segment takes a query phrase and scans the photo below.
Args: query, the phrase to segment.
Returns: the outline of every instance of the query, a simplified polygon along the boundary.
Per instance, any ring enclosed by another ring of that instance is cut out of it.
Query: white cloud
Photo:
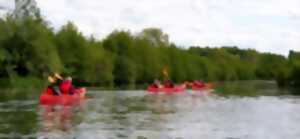
[[[14,2],[11,0],[0,0],[0,17],[1,17],[5,16],[8,12],[13,10],[14,6]]]
[[[87,35],[94,34],[100,38],[104,37],[112,31],[116,29],[128,29],[134,32],[139,31],[147,27],[158,27],[163,29],[169,35],[171,40],[177,44],[187,46],[193,45],[210,46],[235,45],[245,48],[254,48],[260,51],[265,51],[278,53],[286,55],[290,49],[292,49],[300,51],[300,29],[299,25],[300,21],[300,0],[162,0],[158,1],[144,0],[130,0],[126,1],[122,0],[61,0],[37,0],[38,4],[42,10],[42,14],[57,28],[69,21],[73,21],[83,33]]]

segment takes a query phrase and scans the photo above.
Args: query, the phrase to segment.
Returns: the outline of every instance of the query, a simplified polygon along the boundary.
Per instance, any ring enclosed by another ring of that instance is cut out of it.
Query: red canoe
[[[212,89],[213,88],[213,84],[212,83],[208,83],[202,86],[193,85],[192,88],[192,90],[196,91],[200,91]]]
[[[58,96],[50,95],[46,93],[46,91],[42,93],[42,95],[40,97],[40,104],[43,105],[75,105],[81,103],[79,102],[86,98],[85,97],[86,89],[85,88],[81,88],[77,89],[75,94],[73,95],[69,95],[65,94]]]
[[[192,90],[197,91],[197,90],[201,91],[202,90],[206,90],[206,87],[192,86]]]
[[[164,87],[160,88],[155,87],[151,85],[147,88],[147,91],[150,93],[161,93],[159,92],[168,93],[181,93],[185,91],[186,90],[186,86],[184,85],[176,85],[175,87],[171,88]]]

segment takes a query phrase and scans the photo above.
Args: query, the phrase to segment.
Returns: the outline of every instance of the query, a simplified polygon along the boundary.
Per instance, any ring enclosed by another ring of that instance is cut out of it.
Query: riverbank
[[[281,88],[277,86],[276,81],[254,80],[250,81],[238,81],[214,82],[214,94],[224,97],[228,97],[233,96],[242,97],[246,96],[250,97],[265,96],[278,96],[293,95],[297,96],[300,95],[300,88],[294,87],[289,87]],[[0,100],[1,101],[19,99],[30,99],[34,98],[37,99],[47,85],[46,84],[35,88],[32,86],[25,88],[2,88],[0,92],[2,96]],[[144,85],[139,85],[134,88],[130,87],[114,87],[116,88],[110,87],[95,87],[85,86],[88,91],[87,95],[90,96],[89,92],[98,91],[100,90],[105,91],[111,91],[109,92],[126,90],[128,91],[133,90],[146,91],[147,84],[142,84]],[[190,93],[191,89],[188,89],[186,91]]]

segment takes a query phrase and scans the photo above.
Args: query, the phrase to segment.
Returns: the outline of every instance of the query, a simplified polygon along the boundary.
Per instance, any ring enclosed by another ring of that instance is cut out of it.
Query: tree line
[[[235,46],[227,46],[216,48],[193,46],[186,48],[181,47],[169,41],[168,35],[158,28],[147,28],[138,33],[133,33],[127,30],[115,30],[102,40],[95,38],[94,36],[86,37],[81,33],[73,23],[69,22],[56,31],[45,21],[41,18],[33,18],[29,17],[22,20],[17,20],[9,16],[4,19],[0,19],[0,86],[10,86],[20,82],[34,82],[45,81],[47,76],[54,72],[59,72],[73,77],[76,84],[80,85],[95,86],[105,86],[109,87],[124,86],[135,87],[135,85],[146,84],[150,83],[155,79],[163,79],[162,69],[166,68],[169,73],[169,78],[175,82],[182,82],[188,80],[221,81],[240,80],[276,80],[280,86],[292,85],[296,86],[300,84],[300,52],[291,51],[288,57],[276,54],[268,53],[262,53],[252,49],[240,49]]]

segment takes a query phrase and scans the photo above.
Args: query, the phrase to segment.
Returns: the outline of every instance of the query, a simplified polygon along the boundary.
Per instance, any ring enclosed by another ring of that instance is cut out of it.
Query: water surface
[[[78,107],[50,107],[38,105],[37,96],[24,99],[15,99],[11,98],[0,103],[0,138],[26,138],[81,139],[154,139],[197,139],[201,138],[218,139],[293,139],[300,138],[300,98],[293,95],[278,95],[282,90],[278,89],[273,83],[267,82],[242,82],[238,83],[224,83],[220,84],[215,93],[220,95],[214,96],[204,96],[199,92],[188,91],[182,94],[170,95],[161,94],[157,95],[150,94],[144,91],[100,91],[96,90],[87,92],[92,97]]]

